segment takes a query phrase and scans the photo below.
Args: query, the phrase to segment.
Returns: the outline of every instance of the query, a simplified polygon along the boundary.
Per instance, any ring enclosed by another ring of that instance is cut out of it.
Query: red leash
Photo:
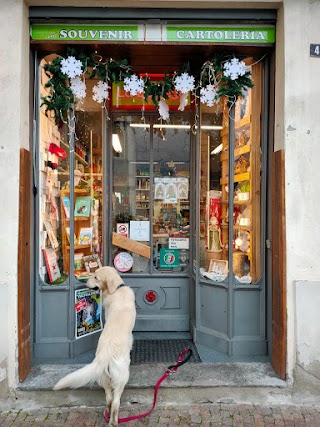
[[[119,418],[117,423],[122,423],[142,418],[148,416],[154,409],[156,404],[157,398],[158,390],[162,382],[169,376],[176,372],[180,366],[184,364],[191,358],[192,354],[192,349],[186,349],[181,352],[177,361],[175,365],[172,365],[167,368],[164,374],[157,382],[154,389],[154,394],[153,405],[151,409],[146,413],[125,418]],[[107,423],[109,422],[109,418],[108,413],[106,408],[104,414],[104,418]],[[183,356],[188,353],[187,357],[184,360]]]

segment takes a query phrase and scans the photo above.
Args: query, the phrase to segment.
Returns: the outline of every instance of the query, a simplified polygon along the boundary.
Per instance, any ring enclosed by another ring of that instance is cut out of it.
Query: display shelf
[[[252,231],[252,227],[251,226],[235,225],[234,224],[233,229],[236,231]],[[228,229],[229,227],[229,225],[227,224],[222,224],[221,227],[223,229]]]
[[[76,153],[74,153],[75,157],[75,159],[81,163],[82,165],[87,166],[89,165],[88,162],[79,155]]]
[[[261,107],[260,94],[253,98],[251,89],[248,94],[247,102],[248,108],[243,118],[240,118],[239,105],[238,103],[235,108],[234,159],[235,164],[241,161],[240,157],[243,156],[243,162],[239,164],[240,168],[244,163],[246,170],[233,176],[234,185],[234,189],[241,188],[241,182],[248,182],[249,200],[233,200],[236,217],[236,221],[240,222],[243,218],[247,218],[249,225],[241,225],[237,223],[233,225],[234,235],[234,243],[239,233],[243,232],[248,234],[247,241],[248,248],[241,251],[234,249],[234,253],[238,257],[243,253],[244,262],[249,266],[253,284],[261,273],[261,255],[260,202],[261,204],[260,195],[261,191],[260,186],[261,174],[260,165],[261,161],[260,138],[260,128],[259,124]],[[222,219],[225,220],[228,215],[230,189],[225,185],[229,183],[229,129],[227,125],[221,132],[222,150],[220,157],[221,165],[221,176],[220,180],[221,190],[221,199]],[[222,242],[228,242],[229,236],[229,224],[224,223],[221,226]],[[230,111],[226,110],[223,122],[228,123],[229,119],[228,115]],[[234,261],[234,272],[237,271],[236,261]],[[236,146],[241,142],[241,146]]]
[[[251,114],[248,114],[241,119],[235,122],[235,129],[237,130],[242,129],[249,126],[251,122]],[[225,127],[221,132],[221,136],[223,137],[228,135],[229,132],[228,127]]]
[[[81,245],[77,244],[78,245],[74,245],[74,250],[79,250],[91,248],[91,244],[88,244],[84,245],[86,244]],[[70,249],[70,245],[65,246],[68,248],[66,249]]]
[[[234,176],[234,181],[235,183],[245,181],[250,181],[250,172],[244,172],[246,173],[242,173],[236,174]],[[222,184],[226,184],[229,182],[229,178],[228,177],[224,177],[220,179],[220,183]]]
[[[70,227],[70,218],[66,218],[66,215],[62,200],[63,196],[70,196],[70,189],[62,189],[60,193],[61,217],[62,250],[63,262],[64,271],[69,274],[70,270],[70,243],[66,231],[66,227]],[[77,239],[81,228],[90,227],[91,225],[91,215],[87,217],[74,216],[74,232]],[[83,244],[81,245],[77,244],[73,246],[75,252],[80,250],[84,252],[85,255],[89,255],[92,250],[92,244]],[[90,189],[74,189],[74,204],[78,196],[90,196]],[[75,208],[70,206],[70,210]]]
[[[238,147],[234,149],[234,157],[236,158],[244,154],[249,153],[250,153],[251,149],[251,144],[249,143],[242,147]],[[227,160],[228,158],[228,149],[226,148],[224,152],[221,155],[221,161]]]

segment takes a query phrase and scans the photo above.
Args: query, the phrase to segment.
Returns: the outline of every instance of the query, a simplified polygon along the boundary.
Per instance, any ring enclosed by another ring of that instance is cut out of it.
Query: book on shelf
[[[60,270],[57,261],[57,257],[54,249],[52,248],[42,248],[46,265],[47,270],[50,282],[51,283],[60,278],[61,276]]]
[[[98,254],[90,254],[92,255],[84,256],[83,258],[84,264],[87,272],[90,273],[94,273],[98,268],[102,267],[102,264],[100,258]]]
[[[76,198],[74,214],[77,217],[89,217],[91,213],[91,197],[89,196],[79,196]]]
[[[68,196],[62,196],[62,202],[65,214],[65,216],[68,220],[70,217],[70,200]]]
[[[66,234],[69,245],[70,243],[70,227],[65,227]],[[74,232],[74,245],[77,245],[78,243],[78,241]]]
[[[52,224],[50,220],[45,220],[44,223],[46,229],[51,245],[53,249],[55,249],[59,247],[59,244],[53,228]]]
[[[92,227],[82,227],[80,230],[78,240],[78,244],[81,245],[90,245],[92,242]]]
[[[74,256],[74,270],[83,270],[84,266],[84,259],[83,261],[84,253],[82,252],[80,253],[75,253]]]
[[[74,276],[79,280],[86,280],[92,276],[93,275],[89,273],[85,270],[81,269],[79,270],[74,270]]]

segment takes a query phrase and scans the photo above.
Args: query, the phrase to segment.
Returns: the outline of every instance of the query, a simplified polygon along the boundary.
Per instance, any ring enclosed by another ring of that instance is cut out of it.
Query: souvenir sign
[[[114,265],[116,269],[120,272],[125,272],[129,271],[132,268],[133,264],[133,258],[129,253],[125,252],[121,252],[117,254],[114,259]]]

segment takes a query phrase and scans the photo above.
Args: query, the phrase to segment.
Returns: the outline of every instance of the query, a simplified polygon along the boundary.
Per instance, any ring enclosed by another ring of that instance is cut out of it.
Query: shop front
[[[31,44],[35,59],[35,134],[36,216],[35,269],[38,273],[34,291],[35,321],[33,327],[33,355],[35,359],[72,358],[95,348],[102,322],[100,294],[86,291],[85,281],[100,265],[113,265],[135,292],[137,309],[136,332],[149,333],[189,332],[195,343],[228,356],[271,356],[271,314],[268,308],[272,297],[266,250],[268,208],[268,170],[270,93],[272,89],[271,66],[275,37],[274,20],[255,25],[249,22],[210,24],[206,21],[165,23],[144,23],[96,22],[31,22]]]

